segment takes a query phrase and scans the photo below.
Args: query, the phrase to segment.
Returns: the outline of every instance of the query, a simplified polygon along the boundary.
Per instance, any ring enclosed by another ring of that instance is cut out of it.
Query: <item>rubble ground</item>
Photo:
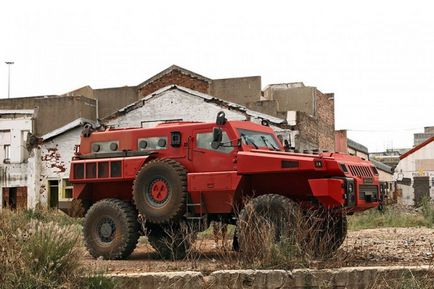
[[[430,265],[434,259],[434,229],[423,227],[413,228],[389,228],[367,229],[348,232],[347,238],[337,254],[327,261],[314,262],[308,267],[324,268],[350,266],[381,266],[404,265]],[[131,256],[126,260],[96,260],[87,255],[84,262],[91,267],[112,273],[141,272],[169,271],[180,270],[198,270],[204,272],[226,269],[236,269],[236,264],[230,263],[231,255],[233,261],[236,253],[230,252],[230,241],[227,245],[228,250],[223,254],[223,247],[216,247],[214,241],[210,239],[199,240],[196,250],[200,251],[200,257],[191,260],[179,261],[168,261],[160,260],[158,254],[145,242],[140,242]]]
[[[391,205],[383,212],[374,209],[357,214],[348,217],[349,229],[347,237],[343,244],[336,254],[326,261],[312,261],[296,265],[296,267],[323,268],[332,268],[354,266],[381,266],[404,265],[431,265],[434,260],[434,231],[432,227],[434,219],[434,204],[426,203],[422,208],[416,208],[399,205]],[[195,257],[182,261],[162,261],[159,256],[146,241],[146,239],[142,237],[135,251],[127,260],[96,260],[87,255],[83,262],[93,268],[114,273],[129,272],[145,272],[187,270],[198,270],[204,272],[227,269],[239,269],[240,265],[236,261],[237,253],[231,251],[231,242],[234,227],[230,225],[226,244],[223,249],[221,242],[216,247],[211,228],[199,235],[194,247]]]

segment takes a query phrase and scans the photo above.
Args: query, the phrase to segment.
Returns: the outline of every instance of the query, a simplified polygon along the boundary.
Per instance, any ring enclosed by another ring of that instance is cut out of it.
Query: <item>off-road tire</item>
[[[92,205],[85,215],[83,229],[85,245],[90,254],[96,258],[101,257],[104,259],[110,259],[114,260],[127,258],[134,250],[138,242],[140,228],[137,219],[137,213],[133,206],[130,204],[118,199],[104,199]],[[107,227],[111,227],[109,230],[107,234]]]
[[[173,225],[167,226],[152,225],[149,230],[147,236],[148,240],[151,245],[157,252],[162,259],[167,260],[181,260],[186,258],[188,252],[191,247],[192,241],[193,240],[189,240],[189,237],[184,235],[182,231],[179,227]]]
[[[302,215],[302,211],[297,203],[294,202],[285,196],[273,194],[265,194],[257,197],[251,200],[240,212],[235,233],[234,242],[233,246],[234,250],[243,252],[247,246],[251,246],[249,238],[245,236],[255,236],[253,234],[263,234],[261,231],[255,232],[262,222],[268,223],[274,227],[274,235],[271,240],[274,244],[280,242],[283,238],[292,239],[293,241],[298,243],[297,229]]]
[[[331,258],[343,243],[346,237],[347,233],[347,220],[346,216],[342,214],[338,214],[332,215],[328,214],[322,222],[321,225],[322,229],[318,231],[317,240],[318,244],[315,248],[317,249],[314,252],[316,258]]]
[[[137,174],[136,178],[133,185],[133,199],[138,212],[144,216],[147,222],[155,224],[161,224],[176,220],[182,217],[185,212],[185,205],[187,193],[187,173],[184,167],[176,161],[171,159],[157,159],[151,161],[143,166]],[[151,195],[151,188],[152,184],[160,179],[167,186],[168,196],[164,203],[160,204],[153,202]]]

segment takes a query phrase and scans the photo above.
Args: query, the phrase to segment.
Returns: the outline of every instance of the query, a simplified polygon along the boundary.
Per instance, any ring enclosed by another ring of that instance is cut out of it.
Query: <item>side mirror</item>
[[[217,127],[214,127],[213,130],[213,139],[211,145],[211,146],[213,149],[217,149],[221,146],[223,134],[222,133],[222,129]]]

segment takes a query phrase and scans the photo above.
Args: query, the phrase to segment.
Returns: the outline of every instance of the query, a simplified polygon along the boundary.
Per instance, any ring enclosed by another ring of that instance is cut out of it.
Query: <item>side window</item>
[[[142,138],[138,139],[138,147],[140,151],[149,150],[159,150],[166,149],[167,147],[167,137],[150,137],[146,138]]]
[[[224,145],[219,147],[218,149],[212,149],[211,145],[213,138],[213,133],[211,132],[208,132],[204,133],[197,133],[196,137],[197,141],[197,147],[200,148],[216,151],[224,153],[230,153],[233,149],[233,147],[230,147],[230,141],[228,136],[226,132],[222,132],[222,143],[224,143]]]

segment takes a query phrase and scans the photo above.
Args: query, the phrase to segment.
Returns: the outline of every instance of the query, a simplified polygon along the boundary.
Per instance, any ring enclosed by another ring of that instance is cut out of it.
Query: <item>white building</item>
[[[69,201],[72,197],[72,184],[68,183],[70,162],[74,154],[75,146],[80,143],[81,126],[86,123],[93,123],[87,119],[79,118],[70,123],[43,136],[42,135],[43,143],[39,146],[40,156],[40,174],[37,194],[39,197],[39,201],[42,205],[47,206],[52,208],[65,206],[65,202]]]
[[[421,200],[425,197],[429,197],[434,198],[434,137],[431,137],[413,148],[404,154],[400,156],[400,160],[395,170],[394,178],[397,182],[398,201],[404,204],[411,205],[419,205]]]
[[[289,129],[286,120],[251,110],[244,106],[234,103],[216,98],[212,96],[179,86],[172,85],[161,89],[129,105],[108,117],[103,120],[105,124],[115,127],[152,127],[159,123],[167,121],[195,121],[210,122],[215,121],[218,111],[224,111],[228,120],[249,120],[260,124],[263,120],[267,121],[274,130],[291,144],[295,144],[295,137],[299,132]]]
[[[38,170],[39,168],[35,161],[38,155],[38,151],[33,149],[38,139],[32,135],[33,130],[34,110],[0,110],[0,202],[2,207],[25,208],[36,204],[35,194],[34,190],[37,178],[39,174]]]

